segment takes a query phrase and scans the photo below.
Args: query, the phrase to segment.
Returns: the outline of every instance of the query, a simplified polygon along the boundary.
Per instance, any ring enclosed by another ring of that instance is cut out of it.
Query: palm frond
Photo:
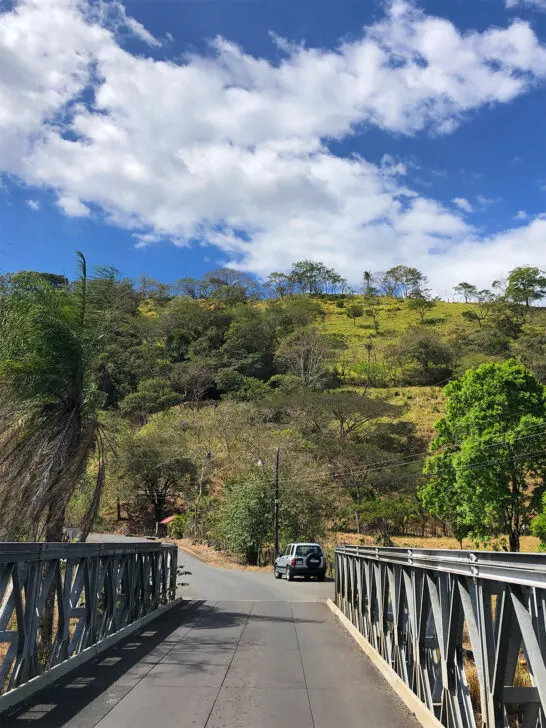
[[[13,539],[59,536],[67,504],[82,476],[90,454],[97,445],[103,462],[97,414],[103,398],[93,380],[91,369],[96,348],[98,328],[88,325],[87,306],[87,267],[84,255],[78,251],[81,278],[75,290],[57,290],[35,278],[24,279],[0,298],[0,466],[0,537]],[[99,482],[97,493],[99,499],[102,488]],[[99,480],[103,480],[104,474],[101,466]]]

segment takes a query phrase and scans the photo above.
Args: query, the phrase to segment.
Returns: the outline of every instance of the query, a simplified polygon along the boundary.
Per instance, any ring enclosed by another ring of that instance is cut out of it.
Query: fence
[[[386,662],[446,728],[504,727],[546,728],[546,556],[542,555],[343,546],[336,549],[336,602],[338,607]]]
[[[176,599],[177,547],[152,543],[114,544],[4,543],[0,547],[0,693],[5,693],[50,670],[154,612],[159,606]],[[7,694],[0,701],[6,702]]]

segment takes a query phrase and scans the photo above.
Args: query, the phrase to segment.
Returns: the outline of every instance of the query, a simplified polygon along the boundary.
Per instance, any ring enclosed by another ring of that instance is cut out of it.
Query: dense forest
[[[90,272],[79,253],[80,274],[74,282],[53,274],[26,272],[4,275],[0,281],[0,439],[2,446],[0,501],[0,534],[4,539],[61,539],[65,525],[82,527],[84,539],[93,526],[149,534],[165,516],[174,515],[170,533],[205,541],[255,564],[271,547],[275,450],[280,449],[281,540],[316,539],[331,531],[370,535],[387,545],[394,534],[444,532],[519,550],[519,538],[534,520],[533,532],[546,537],[546,515],[541,515],[545,460],[546,311],[539,306],[546,294],[546,278],[536,266],[518,267],[484,291],[465,281],[454,288],[455,303],[432,297],[425,276],[415,268],[400,265],[382,273],[363,272],[361,289],[355,292],[336,271],[312,260],[295,263],[289,273],[272,273],[263,285],[244,273],[221,267],[199,279],[183,278],[171,286],[143,276],[136,282],[122,278],[109,266]]]

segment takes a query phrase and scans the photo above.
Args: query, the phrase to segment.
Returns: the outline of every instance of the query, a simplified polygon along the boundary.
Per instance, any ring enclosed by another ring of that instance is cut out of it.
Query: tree
[[[122,414],[128,417],[134,422],[138,424],[143,424],[151,414],[156,413],[173,406],[177,404],[181,401],[181,396],[173,390],[171,383],[167,379],[157,378],[144,379],[139,383],[137,391],[129,394],[120,402],[119,407]]]
[[[290,275],[290,278],[301,292],[316,295],[322,293],[325,287],[329,286],[334,289],[341,286],[346,285],[346,281],[337,274],[335,270],[328,268],[322,263],[308,260],[304,260],[293,264]]]
[[[418,368],[418,382],[428,384],[441,381],[451,374],[455,358],[454,353],[450,346],[441,340],[435,332],[423,329],[419,325],[408,329],[402,336],[393,351],[394,357],[402,363]]]
[[[153,510],[153,522],[159,522],[165,517],[165,509],[169,502],[181,498],[189,501],[193,496],[197,497],[196,484],[196,467],[187,452],[186,433],[183,425],[173,412],[161,412],[151,418],[149,422],[137,432],[128,431],[120,439],[118,445],[118,456],[115,466],[120,476],[127,484],[130,492],[148,502]]]
[[[279,347],[276,354],[277,361],[285,368],[288,373],[298,377],[304,387],[311,388],[319,388],[326,378],[328,373],[328,366],[332,357],[332,348],[327,339],[312,327],[297,330],[283,341]]]
[[[508,536],[510,551],[519,551],[522,526],[536,511],[537,501],[545,489],[546,457],[543,452],[542,435],[546,422],[546,396],[544,387],[530,371],[513,359],[500,363],[487,363],[467,372],[458,380],[447,385],[445,391],[447,398],[446,416],[436,423],[436,434],[424,471],[429,480],[421,489],[419,497],[432,514],[461,526],[467,525],[474,540],[485,541],[500,535]]]
[[[474,304],[471,308],[462,312],[462,317],[466,320],[478,323],[479,328],[481,328],[485,322],[491,315],[496,298],[495,294],[487,289],[482,289],[476,293]]]
[[[272,272],[268,277],[264,285],[267,288],[271,290],[281,299],[290,294],[294,291],[295,284],[290,275],[279,272]]]
[[[373,279],[379,292],[383,295],[389,297],[395,296],[398,283],[392,276],[390,271],[386,272],[379,272],[373,275]]]
[[[546,494],[544,494],[542,501],[542,509],[536,517],[531,521],[530,531],[532,535],[540,539],[539,551],[544,552],[546,551]]]
[[[359,304],[355,303],[351,303],[346,307],[345,312],[348,317],[353,320],[354,325],[356,325],[356,320],[362,317],[364,313],[364,308]]]
[[[274,320],[267,309],[240,305],[235,308],[230,326],[225,335],[225,340],[221,350],[221,354],[225,366],[233,367],[246,376],[267,380],[275,373],[274,358],[277,341],[277,334]]]
[[[517,340],[511,343],[510,350],[514,356],[518,357],[542,382],[546,382],[546,332],[544,326],[532,325],[528,324],[522,327],[522,331]]]
[[[344,293],[348,288],[347,280],[340,275],[332,268],[326,268],[324,275],[324,282],[327,292],[331,294],[338,293]]]
[[[219,268],[206,273],[200,281],[200,287],[201,295],[211,298],[215,298],[223,300],[227,303],[235,303],[245,301],[251,298],[258,298],[260,294],[260,287],[254,278],[246,273],[229,268]]]
[[[427,277],[415,267],[410,267],[403,265],[398,265],[385,272],[385,279],[390,281],[393,286],[393,295],[399,295],[403,298],[407,298],[411,296],[416,297],[422,294],[427,281]]]
[[[363,314],[372,319],[374,330],[377,335],[379,332],[379,318],[381,311],[380,301],[376,295],[374,295],[373,289],[369,288],[365,296],[365,303],[366,307]]]
[[[138,279],[140,292],[145,299],[151,299],[160,302],[167,302],[171,297],[171,292],[170,285],[160,282],[152,278],[145,274],[138,277]]]
[[[526,307],[530,307],[533,302],[541,300],[546,296],[546,277],[543,272],[538,267],[528,266],[515,267],[509,274],[506,289],[506,296],[513,301],[520,304],[524,303]]]
[[[104,480],[104,442],[98,417],[105,396],[98,390],[95,378],[95,368],[101,325],[87,305],[88,286],[86,260],[79,252],[80,279],[74,290],[58,289],[41,278],[11,283],[0,300],[0,441],[2,448],[0,471],[0,532],[3,540],[36,539],[61,542],[67,505],[84,473],[90,457],[95,453],[97,458],[95,485],[91,504],[83,519],[83,531],[86,536],[97,509]]]
[[[173,390],[180,393],[185,401],[193,405],[198,406],[215,383],[215,372],[212,366],[197,361],[190,362],[182,362],[175,365],[170,375],[170,379]]]
[[[259,553],[266,543],[270,542],[272,538],[273,495],[271,486],[256,474],[248,474],[240,480],[226,485],[224,498],[220,506],[219,523],[219,536],[226,544],[228,549],[242,555],[247,563],[254,565],[258,564]]]
[[[175,286],[178,291],[183,295],[187,296],[194,300],[199,299],[201,294],[199,281],[192,277],[183,277],[176,282]]]
[[[430,297],[429,292],[420,292],[408,299],[408,306],[411,311],[416,311],[420,317],[421,323],[424,323],[426,314],[435,308],[438,303],[438,299]]]
[[[463,298],[465,303],[469,303],[469,301],[474,300],[478,297],[478,291],[477,287],[471,284],[465,282],[461,282],[453,289],[457,295]]]

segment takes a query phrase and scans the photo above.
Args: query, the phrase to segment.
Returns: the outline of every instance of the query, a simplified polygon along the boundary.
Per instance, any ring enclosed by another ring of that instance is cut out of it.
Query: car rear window
[[[296,556],[306,556],[312,553],[316,553],[317,554],[322,555],[321,548],[317,545],[298,545],[296,549]]]

